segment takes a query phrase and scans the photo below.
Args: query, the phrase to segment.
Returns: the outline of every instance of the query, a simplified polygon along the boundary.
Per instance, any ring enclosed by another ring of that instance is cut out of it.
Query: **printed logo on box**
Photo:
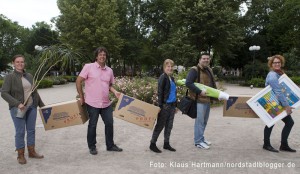
[[[238,98],[239,97],[230,97],[228,101],[227,99],[226,111],[227,110],[232,106],[234,105]]]
[[[48,120],[51,114],[52,108],[53,107],[50,108],[42,109],[42,114],[46,123],[47,123]]]
[[[119,110],[124,107],[128,106],[133,100],[134,102],[134,99],[130,97],[124,95],[122,98],[121,102],[118,109]]]

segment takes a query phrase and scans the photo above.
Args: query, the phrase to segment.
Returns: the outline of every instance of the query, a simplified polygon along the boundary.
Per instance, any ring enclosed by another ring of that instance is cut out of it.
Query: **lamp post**
[[[252,45],[254,46],[251,46],[249,47],[249,51],[253,51],[253,59],[252,66],[253,64],[252,71],[252,77],[253,79],[254,71],[254,64],[255,56],[255,52],[260,50],[260,46]]]

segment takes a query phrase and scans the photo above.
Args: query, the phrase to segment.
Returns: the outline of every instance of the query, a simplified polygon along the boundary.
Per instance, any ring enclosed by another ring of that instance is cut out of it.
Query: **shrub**
[[[53,86],[53,81],[48,79],[43,79],[42,81],[41,79],[39,86],[38,87],[39,89],[44,88],[49,88]]]
[[[228,83],[233,83],[237,84],[244,83],[245,82],[245,78],[240,76],[223,76],[222,79],[223,80],[227,82]]]
[[[59,85],[66,84],[68,81],[61,76],[47,76],[49,77],[45,78],[46,79],[53,81],[53,85]]]
[[[4,81],[2,80],[0,80],[0,87],[2,87]]]
[[[156,78],[148,77],[140,78],[120,77],[119,77],[115,79],[115,83],[114,88],[120,92],[124,94],[135,98],[151,104],[158,105],[158,94],[157,96],[158,81]],[[178,102],[186,93],[187,88],[183,86],[177,86],[177,96]],[[115,107],[117,100],[115,97],[112,93],[110,93],[110,97],[112,100],[112,106]],[[175,78],[175,81],[179,79],[183,79],[181,78]]]
[[[75,82],[77,78],[77,76],[63,76],[61,77],[65,79],[69,82]]]
[[[244,86],[248,86],[253,85],[253,87],[265,87],[265,79],[261,78],[253,78],[250,80],[245,82],[247,83],[243,84]]]
[[[300,85],[300,77],[298,76],[292,76],[294,77],[290,77],[290,78],[296,85]]]

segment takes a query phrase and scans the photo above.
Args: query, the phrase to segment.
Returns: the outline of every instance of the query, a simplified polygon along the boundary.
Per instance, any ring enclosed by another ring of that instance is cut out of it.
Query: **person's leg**
[[[37,109],[33,107],[29,107],[26,113],[26,118],[25,116],[26,123],[27,139],[27,146],[30,146],[35,145],[35,133],[36,121],[37,113]]]
[[[168,113],[168,111],[166,109],[166,105],[164,105],[160,112],[158,114],[157,122],[154,129],[151,140],[151,143],[156,143],[157,140],[159,136],[165,125]]]
[[[270,138],[272,130],[274,126],[270,127],[270,128],[266,126],[265,125],[264,132],[264,142],[263,149],[273,152],[279,152],[279,151],[272,147],[270,142]]]
[[[204,142],[204,135],[203,137],[205,126],[205,121],[206,109],[205,104],[201,103],[197,103],[197,118],[195,119],[194,130],[194,144],[201,144],[199,143]]]
[[[171,147],[170,143],[170,139],[171,131],[173,127],[173,124],[175,115],[176,107],[174,106],[169,106],[167,110],[168,110],[168,114],[166,118],[165,126],[164,131],[164,144],[163,148],[171,151],[175,151],[177,150],[172,147]]]
[[[194,143],[197,148],[205,149],[209,149],[210,147],[205,142],[204,135],[205,127],[206,127],[209,115],[209,111],[208,106],[210,106],[206,103],[197,103],[197,117],[195,121],[194,130]]]
[[[166,119],[166,117],[168,113],[166,109],[167,106],[165,105],[163,105],[163,107],[159,113],[158,114],[157,121],[155,127],[153,131],[149,149],[154,152],[159,153],[161,153],[161,151],[156,145],[157,140],[159,136],[165,125]]]
[[[289,147],[288,142],[288,138],[292,128],[294,124],[294,122],[291,116],[292,115],[289,115],[282,119],[282,120],[285,124],[285,125],[282,131],[281,139],[281,143],[280,150],[294,152],[295,152],[297,151]]]
[[[110,107],[100,109],[100,114],[105,125],[105,134],[107,150],[110,151],[114,151],[121,152],[122,150],[122,149],[118,147],[118,146],[114,144],[114,136],[113,121],[114,123],[113,116],[113,111],[111,106],[108,106]]]
[[[97,144],[96,137],[96,132],[97,124],[100,112],[100,110],[99,108],[95,108],[91,106],[87,105],[87,110],[89,117],[89,121],[87,135],[87,140],[88,146],[90,150],[96,149],[96,142]],[[97,154],[96,150],[95,153],[96,154]],[[94,150],[93,153],[94,155]]]
[[[18,108],[17,107],[13,107],[10,111],[11,116],[14,124],[15,130],[15,143],[16,151],[18,151],[18,155],[17,159],[20,165],[21,164],[26,164],[26,160],[24,155],[25,149],[25,143],[24,139],[25,135],[25,118],[18,118],[16,117]]]
[[[113,138],[114,134],[113,125],[113,111],[111,106],[110,106],[106,108],[101,108],[100,110],[100,114],[105,125],[105,132],[106,146],[108,150],[114,146],[114,142]]]
[[[203,133],[203,142],[205,142],[205,138],[204,135],[207,124],[209,118],[210,110],[210,103],[205,103],[204,106],[205,104],[204,111],[205,109],[204,121],[203,126],[204,124]]]
[[[164,142],[167,143],[165,142],[169,143],[171,131],[173,127],[173,125],[175,114],[175,110],[176,110],[175,106],[169,106],[167,109],[166,121],[165,122],[164,137]]]
[[[35,158],[39,159],[44,158],[44,156],[37,153],[36,154],[35,147],[35,130],[36,124],[37,108],[30,106],[27,111],[26,114],[25,121],[26,119],[26,126],[27,136],[27,140],[28,156],[31,158]]]
[[[271,145],[270,140],[271,133],[274,126],[270,127],[270,128],[267,126],[265,126],[264,131],[264,145],[269,146],[267,145]]]

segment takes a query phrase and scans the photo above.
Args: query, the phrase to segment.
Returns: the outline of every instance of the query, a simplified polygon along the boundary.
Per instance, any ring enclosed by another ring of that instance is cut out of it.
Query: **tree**
[[[294,49],[295,48],[300,51],[300,39],[299,41],[300,35],[300,1],[296,0],[283,0],[279,7],[270,13],[270,22],[266,25],[267,29],[267,35],[271,42],[277,47],[274,48],[279,48],[278,50],[274,49],[271,51],[274,53],[283,53],[288,52]]]
[[[13,22],[2,14],[0,14],[0,64],[0,70],[5,70],[7,67],[8,69],[7,64],[11,62],[11,57],[12,59],[13,55],[23,53],[23,48],[21,44],[23,39],[23,37],[22,39],[24,29],[15,22]]]
[[[59,38],[58,40],[59,34],[57,31],[53,30],[52,30],[50,25],[44,22],[37,22],[36,24],[32,26],[32,28],[28,34],[25,41],[24,40],[26,52],[32,55],[36,54],[35,53],[35,48],[33,48],[37,45],[42,46],[47,46],[54,45],[59,43]]]
[[[203,0],[199,1],[185,0],[175,0],[173,7],[168,13],[168,18],[172,26],[172,33],[173,41],[182,34],[185,34],[185,41],[186,45],[191,45],[190,50],[194,50],[192,55],[198,55],[202,51],[213,52],[221,57],[227,56],[228,57],[234,57],[233,50],[240,47],[245,43],[242,42],[243,36],[243,32],[242,28],[239,24],[239,6],[244,0],[237,1],[215,0]],[[179,38],[178,42],[182,42]],[[181,50],[179,47],[177,50]]]
[[[117,4],[116,0],[58,0],[57,3],[61,13],[61,15],[55,19],[56,25],[60,32],[62,42],[71,45],[75,49],[80,49],[90,61],[94,61],[94,55],[91,54],[96,48],[102,45],[106,47],[109,51],[110,55],[113,59],[117,59],[121,50],[123,45],[123,41],[120,37],[118,33],[118,27],[120,23],[116,10],[117,10]],[[82,59],[81,62],[88,62],[88,59]],[[110,60],[108,57],[108,65],[110,65]]]
[[[140,4],[141,4],[140,0],[118,0],[118,14],[120,21],[120,26],[118,30],[120,36],[124,41],[124,45],[120,52],[121,54],[119,64],[123,68],[115,68],[120,70],[123,71],[118,73],[124,75],[128,72],[127,68],[129,64],[130,65],[132,75],[133,74],[135,74],[135,71],[138,65],[142,64],[143,55],[142,52],[143,42],[144,36],[143,38],[142,32],[140,28],[140,23],[141,23],[139,15],[140,13]]]

